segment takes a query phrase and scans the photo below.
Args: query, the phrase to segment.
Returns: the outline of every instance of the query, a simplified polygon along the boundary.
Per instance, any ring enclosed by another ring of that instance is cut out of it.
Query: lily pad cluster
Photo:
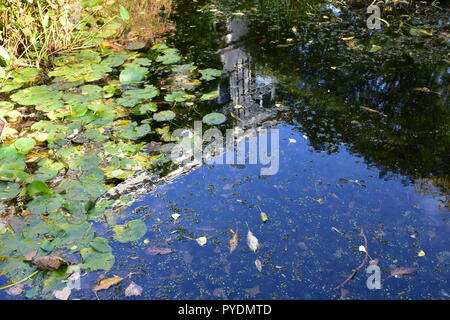
[[[173,141],[171,134],[177,118],[177,111],[174,107],[188,108],[202,101],[217,98],[218,92],[200,92],[198,88],[205,81],[215,80],[221,72],[213,69],[199,70],[192,64],[183,64],[183,58],[176,49],[160,44],[154,46],[149,52],[117,51],[107,48],[80,51],[73,55],[57,57],[54,62],[55,66],[48,74],[49,80],[44,82],[39,72],[33,68],[26,68],[12,73],[10,78],[0,85],[1,92],[10,94],[9,99],[0,102],[0,116],[6,119],[8,124],[2,135],[0,147],[0,206],[7,207],[16,224],[0,224],[0,272],[13,282],[22,280],[34,272],[33,266],[24,258],[34,251],[39,258],[57,252],[73,264],[63,270],[41,272],[24,283],[31,286],[26,296],[44,295],[63,288],[63,281],[70,276],[74,265],[88,272],[98,270],[108,271],[114,264],[114,253],[106,238],[110,235],[118,242],[138,241],[148,232],[143,220],[135,220],[118,226],[104,215],[112,201],[98,200],[108,190],[136,172],[165,160],[164,155],[157,151],[147,152],[147,143],[151,140],[165,142]],[[101,235],[94,231],[92,222],[108,222]],[[223,122],[222,117],[216,115],[211,118],[210,125]]]

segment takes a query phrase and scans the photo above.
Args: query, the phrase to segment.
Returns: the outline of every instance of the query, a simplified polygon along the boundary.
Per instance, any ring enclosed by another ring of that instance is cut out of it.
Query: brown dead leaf
[[[105,290],[111,287],[112,286],[117,284],[123,280],[123,278],[116,276],[114,277],[100,280],[93,288],[92,290],[95,291]]]
[[[33,250],[28,252],[24,255],[24,260],[26,261],[30,261],[36,256],[37,252],[37,250]]]
[[[229,240],[230,253],[231,253],[237,248],[238,244],[238,235],[237,233],[233,233],[232,237]]]
[[[175,251],[170,248],[152,247],[151,247],[146,250],[146,252],[147,254],[152,255],[164,255],[169,254],[174,252]]]
[[[53,271],[58,270],[61,266],[68,265],[70,264],[62,258],[58,256],[50,255],[46,255],[48,256],[44,256],[34,259],[33,259],[31,263],[36,266],[39,270],[43,271],[46,270]]]
[[[417,268],[411,267],[397,267],[393,269],[392,268],[391,273],[390,271],[391,276],[397,277],[409,274],[411,274],[417,271]]]

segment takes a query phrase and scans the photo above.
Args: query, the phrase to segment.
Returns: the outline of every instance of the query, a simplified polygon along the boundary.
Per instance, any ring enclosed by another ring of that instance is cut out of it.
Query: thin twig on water
[[[363,260],[359,266],[355,269],[353,271],[344,281],[333,289],[334,290],[341,288],[354,278],[359,271],[367,264],[369,258],[368,247],[368,241],[363,229],[361,229],[360,234],[364,239],[365,255]]]

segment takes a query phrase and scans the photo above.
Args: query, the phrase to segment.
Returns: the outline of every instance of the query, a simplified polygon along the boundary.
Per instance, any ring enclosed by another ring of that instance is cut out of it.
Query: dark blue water
[[[149,194],[128,211],[130,219],[144,215],[149,229],[146,246],[141,239],[136,247],[123,246],[117,256],[116,268],[109,273],[124,276],[130,272],[136,272],[131,279],[145,289],[141,298],[167,299],[324,299],[345,297],[355,299],[423,299],[444,298],[449,289],[449,213],[445,210],[439,210],[439,199],[417,193],[412,186],[404,186],[400,179],[380,180],[378,170],[368,168],[361,158],[351,154],[342,147],[339,152],[332,155],[313,151],[302,134],[285,125],[279,125],[281,145],[279,173],[273,176],[260,177],[258,165],[235,166],[231,165],[204,166]],[[366,285],[365,267],[342,289],[333,290],[363,261],[364,253],[357,249],[365,243],[359,233],[362,227],[367,237],[370,259],[377,259],[382,272],[382,290],[369,290]],[[246,244],[247,224],[262,245],[254,254]],[[395,267],[417,268],[416,273],[397,278],[388,276]],[[146,249],[154,246],[174,249],[173,253],[155,256],[146,254]],[[239,234],[239,245],[233,253],[229,252],[228,241],[232,234],[230,228]],[[114,292],[98,292],[101,298],[122,298],[123,291],[118,290]],[[206,236],[207,244],[202,247],[189,238],[196,238]],[[263,224],[258,207],[268,214],[269,220]],[[256,258],[262,262],[262,272],[258,271],[254,262]],[[181,215],[175,222],[171,216],[174,212]],[[359,184],[339,179],[359,180]],[[419,250],[425,251],[425,256],[418,257]],[[289,142],[288,138],[295,139],[296,143]],[[124,280],[124,287],[131,280]]]

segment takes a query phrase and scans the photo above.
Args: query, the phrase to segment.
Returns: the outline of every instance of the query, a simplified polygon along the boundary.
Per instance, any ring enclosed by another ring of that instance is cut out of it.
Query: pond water
[[[417,60],[413,57],[384,51],[380,54],[353,53],[341,39],[339,32],[355,31],[349,26],[337,31],[325,24],[319,30],[307,29],[308,21],[298,8],[288,8],[289,16],[280,7],[281,17],[268,9],[250,7],[255,3],[245,2],[241,7],[222,1],[223,7],[204,7],[208,2],[201,1],[195,6],[179,2],[174,21],[177,29],[169,40],[200,65],[222,69],[226,78],[219,84],[220,94],[217,104],[210,107],[228,114],[233,111],[239,119],[235,125],[243,127],[264,127],[279,130],[279,169],[276,175],[261,176],[261,164],[205,164],[148,193],[124,213],[127,219],[144,218],[149,230],[145,241],[132,246],[116,245],[117,262],[111,273],[123,276],[133,272],[132,280],[145,288],[140,298],[151,299],[426,299],[448,299],[450,272],[448,189],[449,112],[448,103],[449,64],[438,60]],[[367,239],[369,260],[381,268],[381,290],[369,290],[366,284],[366,265],[347,284],[339,286],[365,258],[362,230]],[[248,229],[259,239],[260,247],[253,253],[246,244]],[[123,298],[123,287],[98,294],[100,298]],[[235,232],[239,236],[236,251],[230,252],[229,241]],[[341,13],[331,8],[318,14],[338,17]],[[377,35],[388,46],[394,35]],[[208,242],[201,247],[194,239],[205,236]],[[394,276],[399,268],[408,268],[404,275]],[[369,31],[361,41],[371,43]],[[83,298],[95,298],[92,293],[84,292]],[[261,212],[267,213],[268,221],[262,222]],[[258,259],[262,267],[260,272],[254,262]],[[260,133],[259,140],[269,137]]]
[[[449,152],[450,148],[448,90],[450,69],[445,58],[448,46],[427,47],[408,36],[400,37],[395,33],[366,31],[364,21],[334,8],[311,7],[302,1],[286,1],[284,6],[269,6],[263,1],[220,1],[213,6],[207,1],[199,0],[194,4],[190,1],[178,1],[172,19],[176,28],[167,41],[201,67],[222,69],[224,77],[217,85],[221,96],[208,108],[232,116],[232,120],[221,126],[222,130],[235,127],[260,129],[259,134],[249,140],[259,142],[275,138],[268,146],[279,161],[276,175],[261,175],[262,163],[249,164],[249,158],[242,164],[203,164],[148,192],[119,215],[123,221],[143,219],[149,229],[145,237],[131,244],[110,243],[115,252],[116,262],[108,275],[130,276],[109,290],[93,293],[90,288],[102,272],[94,272],[82,277],[82,289],[72,293],[72,298],[96,299],[123,299],[125,288],[133,281],[143,288],[141,299],[450,299]],[[381,289],[368,289],[366,269],[370,264],[379,266],[381,273]],[[427,24],[448,26],[449,18],[444,14],[428,17]],[[254,253],[246,243],[249,229],[261,244]],[[367,262],[351,280],[341,285],[364,260],[368,252]],[[238,247],[231,253],[229,240],[237,233]],[[237,145],[248,150],[249,143],[243,134]],[[207,243],[201,246],[195,239],[206,237]],[[410,54],[397,53],[405,48],[415,50]],[[382,48],[369,52],[375,43]],[[316,14],[305,15],[309,8]],[[266,213],[268,220],[262,219],[262,212]]]

